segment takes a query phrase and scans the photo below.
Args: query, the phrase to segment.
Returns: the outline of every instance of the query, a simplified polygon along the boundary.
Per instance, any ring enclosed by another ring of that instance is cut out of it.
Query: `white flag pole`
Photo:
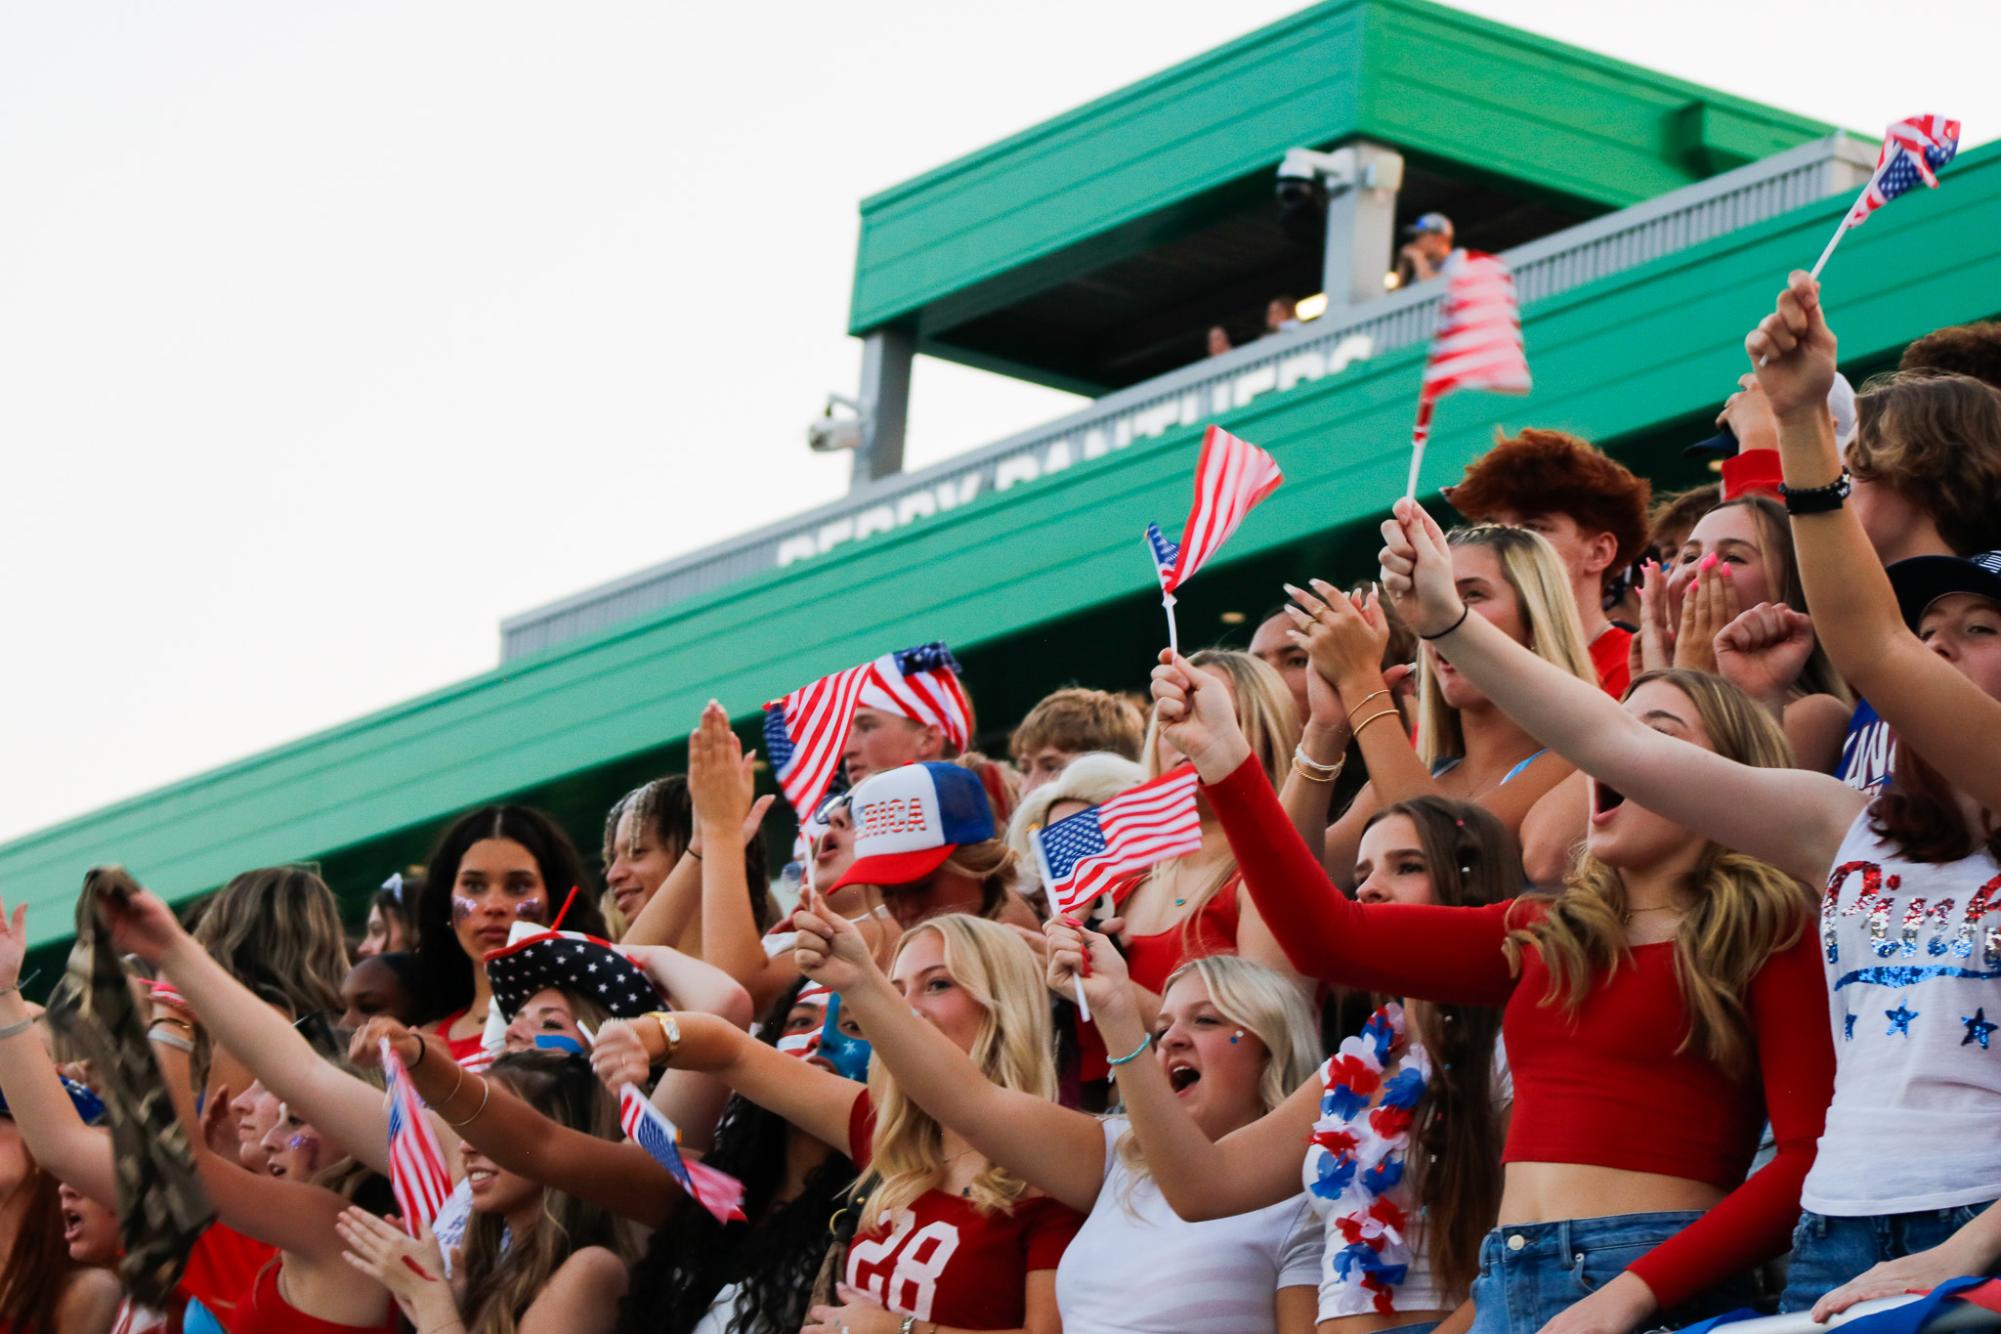
[[[1176,599],[1172,594],[1163,593],[1162,604],[1166,615],[1171,651],[1179,657],[1178,634],[1175,613]]]
[[[1856,204],[1843,214],[1841,221],[1810,271],[1810,276],[1816,281],[1846,231],[1851,230],[1850,221],[1856,208],[1869,192],[1876,187],[1884,169],[1892,159],[1886,153],[1883,164],[1878,166],[1857,197]]]

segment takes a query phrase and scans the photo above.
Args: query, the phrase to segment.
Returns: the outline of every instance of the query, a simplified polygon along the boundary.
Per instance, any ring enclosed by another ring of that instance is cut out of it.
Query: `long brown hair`
[[[60,1183],[25,1154],[26,1172],[13,1194],[0,1202],[0,1209],[17,1210],[18,1228],[11,1251],[0,1264],[0,1328],[38,1332],[55,1330],[59,1305],[78,1266],[71,1260],[64,1238],[59,1195]]]
[[[1463,1298],[1478,1271],[1480,1242],[1496,1221],[1501,1194],[1502,1123],[1495,1102],[1494,1060],[1503,1016],[1501,1008],[1409,1001],[1405,1012],[1431,1058],[1432,1069],[1409,1131],[1413,1199],[1422,1207],[1425,1251],[1442,1292]],[[1394,815],[1408,818],[1415,829],[1435,902],[1445,906],[1478,906],[1514,898],[1524,882],[1520,857],[1504,824],[1482,807],[1427,794],[1380,809],[1365,828]]]
[[[1808,888],[1766,863],[1709,842],[1686,881],[1693,905],[1681,920],[1673,940],[1675,968],[1689,1029],[1679,1051],[1698,1050],[1727,1071],[1743,1071],[1752,1056],[1744,999],[1753,978],[1769,958],[1798,942],[1816,901]],[[1573,1013],[1580,1009],[1601,972],[1608,974],[1631,960],[1626,935],[1626,893],[1620,872],[1585,853],[1576,859],[1560,894],[1523,896],[1548,905],[1538,922],[1509,932],[1504,948],[1518,975],[1526,949],[1538,949],[1551,975],[1544,1004],[1562,1004]],[[1691,701],[1718,755],[1741,764],[1775,768],[1792,768],[1792,752],[1776,722],[1732,684],[1706,673],[1683,668],[1646,672],[1632,682],[1632,690],[1655,680],[1674,686]]]
[[[1903,857],[1918,863],[1950,863],[1982,852],[2001,861],[2001,832],[1983,812],[1983,827],[1977,832],[1969,826],[1955,798],[1954,787],[1909,745],[1897,742],[1891,781],[1869,807],[1869,827],[1875,835],[1893,845]]]
[[[592,1245],[610,1248],[624,1259],[620,1229],[607,1210],[551,1188],[543,1188],[540,1216],[526,1234],[507,1237],[507,1220],[496,1215],[475,1212],[466,1231],[464,1258],[468,1312],[465,1324],[471,1334],[514,1334],[521,1316],[565,1261],[576,1251]],[[505,1055],[492,1064],[486,1076],[517,1094],[535,1110],[560,1125],[604,1138],[616,1136],[616,1118],[609,1099],[582,1058],[539,1051]]]
[[[350,968],[336,897],[321,877],[303,866],[260,868],[237,875],[203,905],[192,936],[234,976],[269,999],[283,998],[294,1019],[344,1011],[340,988]]]

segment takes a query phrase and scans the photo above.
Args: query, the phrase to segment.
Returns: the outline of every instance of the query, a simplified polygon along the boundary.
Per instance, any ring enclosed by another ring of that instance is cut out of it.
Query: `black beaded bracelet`
[[[1449,626],[1442,630],[1432,634],[1420,634],[1419,639],[1427,641],[1440,639],[1455,631],[1464,623],[1470,613],[1470,605],[1462,603],[1462,611],[1460,616]]]
[[[1794,516],[1829,512],[1841,508],[1852,490],[1852,477],[1848,469],[1844,468],[1836,481],[1817,487],[1797,488],[1780,483],[1778,489],[1788,514]]]

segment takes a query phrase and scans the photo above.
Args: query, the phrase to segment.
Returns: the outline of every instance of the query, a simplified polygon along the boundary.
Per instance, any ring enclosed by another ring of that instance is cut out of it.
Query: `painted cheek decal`
[[[452,918],[455,923],[464,921],[472,916],[476,909],[477,905],[473,900],[454,893],[451,899],[451,910]]]
[[[539,923],[546,918],[546,903],[540,896],[531,896],[518,899],[513,910],[518,919]]]

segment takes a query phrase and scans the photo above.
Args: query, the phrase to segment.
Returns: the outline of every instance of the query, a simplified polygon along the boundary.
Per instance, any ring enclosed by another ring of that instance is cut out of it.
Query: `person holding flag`
[[[1202,1044],[1200,1016],[1192,1041],[1178,1041],[1173,1015],[1187,970],[1171,985],[1163,1012],[1149,1028],[1133,1008],[1121,960],[1102,935],[1053,918],[1048,928],[1050,985],[1085,979],[1105,1007],[1101,1027],[1119,1048],[1153,1039],[1158,1068],[1131,1069],[1120,1081],[1138,1150],[1121,1156],[1155,1163],[1153,1190],[1196,1232],[1298,1200],[1301,1185],[1325,1232],[1324,1258],[1317,1272],[1318,1319],[1330,1332],[1360,1327],[1332,1322],[1377,1319],[1415,1328],[1441,1320],[1468,1298],[1482,1237],[1493,1224],[1500,1191],[1499,1156],[1507,1081],[1497,1045],[1500,1011],[1479,1005],[1386,1004],[1316,1072],[1280,1083],[1269,1066],[1260,1110],[1218,1129],[1206,1091],[1224,1071],[1204,1066],[1191,1081],[1184,1049]],[[1365,834],[1356,873],[1358,902],[1475,906],[1507,900],[1521,885],[1521,866],[1500,823],[1478,807],[1426,797],[1378,812]],[[1218,959],[1196,964],[1226,1012],[1216,968],[1236,961]],[[988,1117],[996,1132],[1013,1118]]]
[[[389,1290],[411,1323],[425,1334],[507,1334],[524,1325],[590,1334],[609,1334],[626,1284],[627,1258],[617,1221],[607,1210],[502,1168],[469,1144],[461,1143],[459,1151],[472,1194],[472,1217],[451,1274],[463,1279],[462,1294],[456,1294],[428,1222],[413,1235],[402,1226],[358,1206],[341,1212],[335,1223],[348,1265]],[[610,1101],[580,1057],[544,1051],[507,1054],[476,1078],[503,1089],[552,1123],[593,1135],[609,1135],[613,1125]],[[372,1045],[355,1049],[430,1062],[443,1056],[442,1043],[405,1030],[397,1037],[378,1031]]]
[[[810,1334],[951,1334],[956,1330],[1013,1330],[1051,1334],[1059,1329],[1053,1270],[1082,1219],[1063,1203],[1034,1193],[1020,1175],[980,1154],[954,1129],[932,1119],[879,1060],[872,1066],[866,1087],[772,1048],[712,1016],[681,1012],[671,1024],[646,1021],[610,1024],[599,1035],[592,1061],[608,1087],[642,1083],[653,1065],[712,1073],[870,1173],[871,1184],[856,1199],[852,1241],[837,1258],[838,1285],[808,1312]],[[902,936],[890,973],[902,1007],[970,1061],[982,1078],[1038,1101],[1053,1100],[1056,1088],[1048,1004],[1035,954],[1010,927],[955,912],[923,921]]]
[[[1265,927],[1256,906],[1241,894],[1237,861],[1212,815],[1198,798],[1200,841],[1196,851],[1162,859],[1110,889],[1114,913],[1143,1011],[1152,1014],[1170,975],[1193,958],[1234,952],[1289,976],[1296,976],[1283,951]],[[1223,686],[1264,770],[1278,782],[1297,749],[1301,728],[1289,691],[1273,668],[1245,653],[1231,650],[1204,650],[1192,659]],[[1153,720],[1144,741],[1143,763],[1149,779],[1158,779],[1175,769],[1184,759]]]
[[[989,1161],[1087,1217],[1056,1271],[1055,1293],[1066,1328],[1157,1334],[1308,1334],[1313,1330],[1321,1248],[1319,1228],[1300,1191],[1297,1171],[1285,1196],[1235,1216],[1191,1224],[1174,1215],[1153,1179],[1143,1152],[1123,1118],[1102,1119],[992,1080],[947,1034],[913,1014],[909,1002],[874,964],[868,941],[816,896],[797,914],[802,968],[817,981],[833,988],[871,1036],[877,1061],[918,1108]],[[1170,978],[1153,1033],[1117,1070],[1149,1065],[1205,1136],[1216,1140],[1265,1116],[1314,1067],[1313,1018],[1288,978],[1238,957],[1214,956],[1185,964]],[[1057,994],[1070,995],[1073,982],[1065,978]]]

